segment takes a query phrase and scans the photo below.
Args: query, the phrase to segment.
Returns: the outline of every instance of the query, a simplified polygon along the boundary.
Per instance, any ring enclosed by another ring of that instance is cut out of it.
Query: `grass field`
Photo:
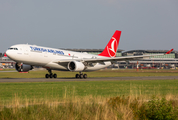
[[[137,71],[134,69],[127,70],[123,69],[124,70],[103,70],[91,72],[87,72],[88,77],[130,77],[147,76],[178,76],[178,70],[156,70],[158,69],[152,70],[141,70]],[[46,70],[43,70],[39,71],[31,71],[28,73],[19,73],[15,71],[13,72],[7,73],[9,72],[0,72],[0,78],[44,78],[45,74],[48,73]],[[74,77],[77,72],[69,72],[53,71],[54,74],[55,72],[58,76],[58,78],[70,78]]]
[[[0,98],[1,102],[4,101],[11,101],[14,97],[16,95],[21,98],[25,99],[26,98],[31,99],[35,98],[44,99],[60,99],[72,96],[82,97],[87,96],[98,96],[107,97],[120,96],[124,95],[126,96],[133,95],[135,96],[146,95],[150,96],[155,95],[168,95],[166,94],[178,95],[178,80],[146,80],[142,81],[138,80],[114,81],[111,81],[107,80],[109,81],[82,81],[72,82],[43,82],[37,83],[39,82],[29,83],[1,83],[0,86]]]
[[[90,95],[95,96],[99,96],[106,97],[124,95],[155,95],[159,94],[161,95],[172,94],[174,95],[178,93],[178,80],[147,80],[139,81],[141,80],[113,81],[87,81],[75,82],[75,78],[73,82],[46,82],[34,83],[36,82],[28,83],[0,83],[0,100],[12,100],[15,94],[22,98],[58,98],[63,98],[65,93],[65,96],[69,96],[73,95],[78,96],[86,96]],[[134,76],[132,77],[141,76],[177,76],[178,74],[178,70],[138,70],[140,71],[132,70],[102,70],[100,71],[92,72],[88,72],[88,76],[91,77],[119,77]],[[46,71],[31,71],[28,73],[20,73],[16,72],[4,73],[0,73],[0,78],[44,78],[44,73],[45,75]],[[63,78],[69,77],[73,77],[75,74],[75,72],[64,72],[54,71],[59,76]]]
[[[129,120],[138,119],[148,119],[149,116],[152,115],[151,117],[158,117],[164,119],[171,118],[170,120],[178,119],[178,86],[178,80],[146,80],[142,81],[138,80],[128,80],[124,81],[97,81],[61,82],[27,83],[0,83],[0,119],[29,119],[33,120],[44,119],[60,119],[64,120],[68,119],[71,120],[75,119],[79,120],[84,119],[95,120],[106,119],[104,120],[111,119]],[[152,99],[154,95],[157,99]],[[152,113],[147,112],[152,110]],[[167,116],[161,116],[165,114]]]
[[[178,119],[178,108],[178,80],[132,80],[116,81],[112,80],[104,81],[87,81],[53,82],[46,82],[12,83],[0,83],[0,119],[68,119],[123,119],[127,120],[138,119],[149,119],[150,114],[153,114],[153,117],[158,114],[158,117],[166,119],[169,118]],[[105,71],[89,72],[87,76],[94,77],[100,77],[139,76],[178,76],[178,70],[141,70],[137,72],[136,70],[103,70]],[[0,73],[0,78],[32,78],[30,77],[44,78],[45,71],[32,71],[26,74],[14,73]],[[73,77],[75,73],[73,72],[56,72],[59,76],[64,77]],[[160,116],[164,113],[168,113],[164,116]],[[146,111],[151,111],[154,113],[150,113]],[[153,106],[156,111],[152,110]],[[156,99],[152,98],[156,95]]]

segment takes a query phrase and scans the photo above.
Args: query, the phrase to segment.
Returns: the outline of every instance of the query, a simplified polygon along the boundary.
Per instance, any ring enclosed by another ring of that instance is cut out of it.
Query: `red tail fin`
[[[102,53],[99,54],[99,56],[111,57],[115,57],[117,52],[117,49],[118,47],[121,34],[121,31],[116,30],[109,42],[105,48]]]
[[[7,57],[6,53],[4,53],[4,57]]]

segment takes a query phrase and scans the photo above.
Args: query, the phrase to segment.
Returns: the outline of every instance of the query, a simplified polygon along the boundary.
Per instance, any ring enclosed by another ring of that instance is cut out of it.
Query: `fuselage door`
[[[29,48],[27,46],[23,46],[24,55],[30,56],[29,55]]]

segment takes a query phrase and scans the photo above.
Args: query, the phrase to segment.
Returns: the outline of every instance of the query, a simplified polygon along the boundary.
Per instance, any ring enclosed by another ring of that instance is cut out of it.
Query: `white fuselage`
[[[65,62],[54,62],[57,61],[67,60],[72,61],[77,61],[77,59],[93,58],[97,59],[98,58],[104,58],[101,56],[84,53],[77,52],[59,49],[57,49],[45,47],[33,45],[23,44],[19,44],[17,45],[11,46],[6,52],[9,58],[17,62],[34,66],[42,66],[42,67],[54,70],[57,70],[68,71],[67,65],[69,65]],[[101,64],[97,62],[95,64],[86,66],[86,69],[83,71],[93,71],[101,69],[107,67],[111,65],[111,63],[110,61],[106,61]]]

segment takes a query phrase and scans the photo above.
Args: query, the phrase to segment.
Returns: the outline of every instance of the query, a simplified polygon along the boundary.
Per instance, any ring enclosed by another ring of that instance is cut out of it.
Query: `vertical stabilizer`
[[[6,53],[4,53],[4,57],[7,57]]]
[[[110,57],[116,57],[117,49],[118,47],[121,34],[121,31],[116,30],[112,37],[111,38],[109,42],[105,48],[102,53],[99,54],[99,56]]]

